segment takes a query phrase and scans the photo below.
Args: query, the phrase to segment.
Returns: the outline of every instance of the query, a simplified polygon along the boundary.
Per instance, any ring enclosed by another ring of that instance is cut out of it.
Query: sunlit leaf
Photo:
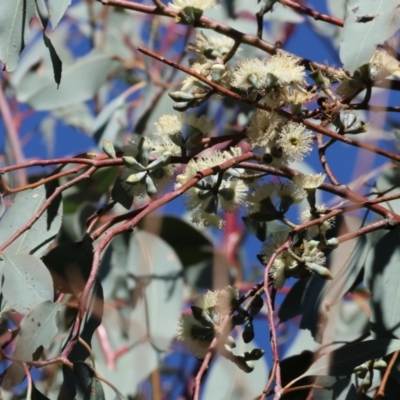
[[[21,331],[17,337],[13,354],[14,357],[22,361],[29,361],[36,360],[40,356],[43,349],[48,349],[58,331],[56,320],[57,314],[61,309],[62,305],[57,303],[47,301],[40,304],[25,316],[20,325]],[[20,383],[25,374],[23,368],[19,364],[13,363],[8,370],[4,380],[3,385],[8,386],[13,386]]]
[[[398,30],[400,22],[400,11],[397,0],[349,0],[346,5],[346,9],[343,32],[343,40],[340,46],[340,57],[345,69],[352,73],[359,67],[369,61],[378,44],[382,44],[388,39]],[[357,46],[353,45],[357,42]]]
[[[131,335],[138,340],[147,335],[158,348],[166,350],[171,340],[175,336],[176,328],[170,321],[177,321],[180,312],[183,287],[182,266],[177,255],[169,245],[158,237],[143,231],[133,234],[130,243],[127,261],[127,267],[134,287],[142,292],[130,317],[131,327]],[[142,288],[142,279],[150,279],[150,283]]]
[[[22,80],[17,91],[17,96],[19,101],[27,103],[37,110],[52,110],[70,105],[91,99],[100,87],[106,80],[108,74],[116,63],[110,56],[93,50],[91,53],[79,59],[72,65],[68,66],[64,69],[62,82],[58,89],[54,84],[54,77],[47,75],[41,78],[39,77],[35,80]]]
[[[48,270],[41,260],[34,256],[26,254],[19,254],[15,255],[3,252],[0,256],[4,261],[2,275],[2,286],[1,291],[4,298],[15,311],[25,314],[41,303],[48,300],[53,300],[54,295],[53,282]]]
[[[61,225],[62,213],[61,195],[58,195],[46,210],[31,227],[22,234],[6,248],[8,254],[29,253],[39,256],[45,252],[49,244],[53,241],[57,234]],[[54,191],[58,185],[54,180],[48,184],[40,186],[34,189],[17,193],[12,204],[6,211],[0,223],[0,244],[4,243],[16,232],[27,224],[35,215],[49,197]]]
[[[54,30],[58,24],[65,12],[69,5],[71,4],[72,0],[49,0],[49,6],[50,20],[52,25],[52,29]]]
[[[29,37],[29,25],[31,20],[34,16],[36,11],[35,0],[2,0],[0,3],[0,61],[4,64],[6,71],[12,71],[16,68],[20,53],[25,46]]]

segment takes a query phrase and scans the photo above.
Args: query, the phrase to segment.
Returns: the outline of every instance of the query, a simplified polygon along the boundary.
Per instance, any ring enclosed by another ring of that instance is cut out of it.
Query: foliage
[[[382,101],[398,102],[400,69],[398,47],[399,1],[326,0],[327,12],[320,12],[292,0],[226,1],[219,6],[215,0],[132,1],[122,0],[1,0],[0,5],[0,58],[3,68],[0,85],[0,105],[5,139],[1,168],[0,227],[1,397],[9,399],[173,399],[177,398],[288,399],[397,399],[400,367],[399,232],[400,217],[398,105],[383,105]],[[47,154],[28,160],[28,141],[40,152],[40,139],[45,145]],[[299,42],[294,40],[302,28],[307,30]],[[85,139],[93,148],[81,152]],[[330,62],[319,62],[330,51]],[[313,60],[300,57],[307,52]]]

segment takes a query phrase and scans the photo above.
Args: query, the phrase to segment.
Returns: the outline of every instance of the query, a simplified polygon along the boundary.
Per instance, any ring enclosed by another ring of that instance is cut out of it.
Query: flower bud
[[[111,158],[116,158],[116,152],[114,147],[113,144],[109,141],[105,139],[102,142],[102,148],[105,154],[106,154]]]
[[[221,81],[225,72],[225,66],[222,64],[214,64],[212,67],[212,81],[218,83]]]

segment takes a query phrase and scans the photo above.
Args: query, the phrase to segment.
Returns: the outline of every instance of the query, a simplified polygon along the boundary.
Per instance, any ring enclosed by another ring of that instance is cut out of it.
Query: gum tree
[[[397,111],[400,70],[398,49],[399,5],[397,1],[378,2],[370,0],[327,1],[326,13],[291,0],[266,0],[249,5],[239,0],[220,4],[215,0],[185,0],[136,2],[125,0],[82,1],[3,0],[0,5],[0,57],[3,67],[0,89],[0,108],[5,136],[1,172],[1,218],[0,223],[2,396],[9,398],[89,399],[122,398],[359,399],[397,398],[399,379],[400,321],[398,255],[400,234]],[[302,24],[309,27],[299,47],[291,52],[287,50]],[[340,65],[320,61],[320,40]],[[40,158],[28,158],[29,141],[39,152],[41,140],[45,145]],[[316,60],[299,57],[306,42]],[[92,149],[71,155],[67,152],[86,146]],[[168,214],[175,207],[180,217]],[[258,266],[250,263],[257,256]]]

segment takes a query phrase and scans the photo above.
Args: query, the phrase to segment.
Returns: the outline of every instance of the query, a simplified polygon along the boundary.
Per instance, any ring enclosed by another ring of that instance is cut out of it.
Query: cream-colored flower
[[[324,265],[326,261],[325,255],[315,246],[309,244],[311,243],[304,240],[303,245],[301,249],[298,253],[298,254],[305,262],[314,263],[320,265]]]
[[[179,12],[183,10],[188,7],[190,7],[204,11],[208,9],[214,8],[219,4],[214,0],[173,0],[173,2],[172,3],[168,3],[168,6],[173,10],[177,12]]]
[[[267,74],[271,74],[277,78],[277,86],[283,87],[289,85],[305,85],[306,83],[305,77],[306,77],[305,67],[299,64],[299,60],[295,57],[288,53],[282,52],[278,52],[267,61],[266,66],[264,73]]]
[[[183,130],[184,126],[184,113],[169,115],[164,115],[160,117],[158,121],[154,125],[154,134],[158,135],[162,137],[168,137],[177,134]]]
[[[219,229],[223,229],[225,225],[225,220],[221,217],[219,215],[207,212],[201,209],[196,209],[192,214],[191,219],[193,223],[201,227],[201,226],[206,227],[213,227]]]
[[[222,57],[228,53],[235,44],[234,40],[224,35],[218,35],[206,36],[203,31],[199,31],[201,32],[196,33],[196,39],[195,43],[189,43],[188,50],[197,53],[201,57],[214,60],[218,57]]]
[[[191,75],[187,76],[182,83],[181,91],[186,92],[191,92],[195,89],[204,89],[211,90],[211,87],[210,87],[195,77]],[[212,71],[212,62],[208,61],[203,63],[194,63],[191,67],[195,72],[199,74],[208,79],[212,78],[211,77]]]
[[[190,352],[198,359],[203,359],[207,353],[209,347],[214,336],[214,329],[210,327],[208,329],[202,326],[200,322],[196,320],[192,314],[181,314],[181,315],[178,321],[177,331],[176,335],[177,339],[185,344]],[[205,333],[201,338],[197,338],[193,333],[196,328],[204,331]]]
[[[370,61],[369,60],[370,68],[370,74],[372,80],[380,80],[385,78],[391,75],[398,77],[400,77],[400,71],[399,62],[393,57],[384,50],[383,49],[379,49],[374,52]]]
[[[246,205],[245,201],[247,193],[249,188],[241,179],[230,179],[222,181],[219,191],[219,200],[221,209],[226,212],[231,213],[235,212],[241,206]]]
[[[275,192],[276,196],[282,200],[282,199],[286,198],[290,198],[292,204],[297,204],[301,202],[307,195],[306,191],[301,188],[290,181],[285,182],[275,186]]]
[[[270,112],[258,109],[252,116],[250,122],[247,132],[248,137],[251,143],[256,146],[265,146],[272,140],[274,140],[277,135],[277,131],[287,122],[287,119],[274,112]]]
[[[304,90],[300,90],[296,88],[289,87],[283,94],[285,96],[284,103],[286,104],[299,105],[303,105],[307,103],[313,99],[316,95],[316,93],[314,92]]]
[[[272,93],[267,92],[264,102],[269,103],[277,103],[282,96],[279,90],[276,91],[275,96],[272,96],[273,91],[270,89],[277,88],[282,88],[289,85],[297,87],[306,84],[306,75],[304,66],[300,65],[298,59],[287,53],[279,52],[267,60],[255,58],[249,59],[244,59],[239,62],[238,66],[233,75],[232,86],[247,90],[252,87],[259,89],[266,89]]]
[[[284,250],[278,254],[275,259],[270,270],[270,275],[272,279],[274,288],[279,289],[283,287],[286,280],[288,276],[286,271],[288,271],[296,266],[296,261],[292,258],[287,250]],[[261,256],[264,264],[267,265],[275,251],[284,244],[287,239],[287,233],[276,233],[278,234],[271,235],[267,242],[263,244],[261,252]]]
[[[326,177],[326,175],[321,173],[316,173],[318,174],[308,174],[310,175],[302,174],[298,174],[294,176],[293,175],[292,181],[298,186],[306,190],[310,190],[318,188],[324,181]]]
[[[261,202],[267,199],[271,199],[272,202],[272,197],[274,193],[275,188],[275,184],[270,181],[261,186],[256,188],[253,193],[249,194],[247,198],[248,203],[249,207],[249,214],[261,211]]]
[[[246,90],[254,86],[258,89],[262,88],[265,83],[265,75],[264,71],[266,66],[266,61],[258,58],[253,58],[251,59],[243,59],[239,61],[237,69],[233,73],[231,85],[238,88]]]
[[[316,208],[315,212],[312,214],[310,209],[307,209],[302,212],[300,218],[302,223],[310,222],[318,218],[327,214],[328,210],[324,204],[317,204],[315,208]],[[311,237],[315,237],[320,233],[324,235],[327,231],[333,227],[335,222],[335,218],[333,217],[325,221],[319,225],[314,225],[308,228],[308,233]]]
[[[310,153],[312,149],[313,136],[311,131],[307,130],[304,125],[299,123],[294,122],[290,122],[283,127],[280,133],[280,137],[276,142],[282,147],[283,151],[286,156],[289,162],[302,161],[306,155]]]

